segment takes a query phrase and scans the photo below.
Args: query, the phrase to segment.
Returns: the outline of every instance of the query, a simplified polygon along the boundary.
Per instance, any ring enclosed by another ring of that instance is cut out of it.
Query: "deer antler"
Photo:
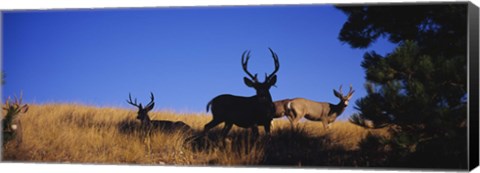
[[[8,111],[8,110],[10,106],[10,101],[9,103],[10,97],[8,97],[5,101],[5,105],[3,107],[4,110]]]
[[[146,108],[147,108],[153,104],[154,102],[154,96],[152,92],[151,93],[151,98],[150,96],[151,100],[145,107]]]
[[[354,90],[353,89],[351,83],[350,85],[350,89],[347,95],[349,97],[356,91]]]
[[[339,94],[343,96],[342,87],[342,85],[340,85],[339,88],[338,93],[339,91]]]
[[[279,63],[278,56],[270,47],[269,49],[272,55],[272,57],[274,60],[275,68],[273,72],[269,75],[266,77],[266,81],[268,81],[278,72],[279,68]]]
[[[242,55],[242,67],[243,69],[247,74],[253,81],[258,82],[257,78],[257,74],[253,75],[248,71],[247,67],[248,61],[250,57],[250,51],[245,51]],[[246,58],[245,56],[246,53]]]
[[[139,105],[138,106],[137,101],[136,97],[133,103],[132,100],[131,95],[129,92],[129,100],[127,100],[127,104],[128,103],[139,108],[140,109],[142,109],[141,105]]]
[[[3,107],[4,110],[8,112],[10,112],[14,114],[23,113],[27,112],[29,107],[28,104],[22,105],[22,95],[20,95],[20,99],[19,99],[15,96],[14,95],[14,99],[13,104],[11,101],[11,97],[8,97],[5,102],[5,105]]]

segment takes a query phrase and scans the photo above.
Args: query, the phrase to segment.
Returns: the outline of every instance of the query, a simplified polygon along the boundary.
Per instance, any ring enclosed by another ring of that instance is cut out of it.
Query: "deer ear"
[[[342,98],[342,94],[341,94],[335,90],[333,90],[335,96],[339,98]]]
[[[21,107],[21,111],[22,113],[26,113],[27,112],[29,108],[28,104],[26,104]]]
[[[275,84],[277,80],[277,76],[275,74],[268,82],[269,85],[271,86],[275,85]]]
[[[244,83],[249,87],[253,87],[253,81],[252,81],[246,77],[244,77]]]
[[[152,110],[154,108],[154,104],[156,103],[152,103],[151,105],[145,108],[147,112]]]

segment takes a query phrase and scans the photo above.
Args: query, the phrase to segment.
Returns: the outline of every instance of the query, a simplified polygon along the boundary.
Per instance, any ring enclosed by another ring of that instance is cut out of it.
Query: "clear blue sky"
[[[4,11],[2,24],[3,44],[3,70],[6,74],[6,84],[2,87],[3,98],[23,92],[24,102],[32,104],[57,103],[78,103],[103,107],[114,107],[133,108],[125,102],[129,92],[141,102],[149,102],[149,92],[155,93],[156,110],[171,110],[179,112],[205,112],[205,107],[208,101],[218,95],[227,93],[242,96],[251,96],[255,94],[255,90],[244,85],[243,78],[246,74],[242,70],[240,62],[241,54],[246,50],[252,51],[248,69],[253,73],[258,73],[262,82],[265,73],[273,72],[273,62],[268,47],[272,48],[279,55],[280,69],[278,73],[277,88],[272,87],[270,91],[274,100],[297,97],[302,97],[318,101],[325,101],[335,103],[339,101],[333,94],[332,89],[337,89],[340,84],[344,85],[344,92],[348,91],[348,87],[351,83],[356,91],[349,106],[340,119],[347,119],[354,111],[354,101],[366,94],[364,87],[364,71],[360,66],[364,52],[374,50],[383,55],[393,50],[396,46],[384,40],[380,40],[368,49],[353,49],[348,45],[337,40],[340,29],[348,17],[331,5],[292,6],[193,7],[183,8],[137,8],[115,9],[29,11]]]

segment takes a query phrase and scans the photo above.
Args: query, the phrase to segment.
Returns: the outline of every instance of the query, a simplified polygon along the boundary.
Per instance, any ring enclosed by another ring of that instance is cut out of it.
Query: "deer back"
[[[298,114],[300,114],[296,116],[303,116],[308,119],[313,120],[323,120],[328,116],[331,111],[331,104],[326,102],[319,102],[303,98],[296,98],[291,101],[290,102],[290,108]]]
[[[164,131],[168,131],[185,130],[190,130],[191,128],[191,127],[183,122],[179,121],[175,121],[157,120],[152,120],[151,123],[152,128],[157,129]]]
[[[260,101],[256,96],[248,97],[243,97],[226,94],[215,97],[211,102],[211,111],[214,118],[235,124],[241,127],[249,127],[253,124],[263,125],[270,122],[272,118],[271,114],[274,112],[273,103],[265,102]]]

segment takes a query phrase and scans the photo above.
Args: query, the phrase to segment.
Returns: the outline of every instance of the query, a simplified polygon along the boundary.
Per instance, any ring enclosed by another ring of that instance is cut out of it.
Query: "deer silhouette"
[[[191,129],[192,128],[183,122],[179,121],[175,121],[155,120],[151,120],[148,114],[148,112],[152,110],[154,106],[154,96],[152,92],[151,95],[151,100],[144,108],[141,103],[137,105],[137,100],[132,101],[131,95],[129,93],[129,98],[126,102],[138,108],[137,116],[136,118],[140,120],[142,129],[147,130],[153,130],[155,129],[168,132],[177,131],[175,130],[187,131]]]
[[[269,49],[274,60],[275,68],[273,72],[269,75],[265,74],[265,82],[258,82],[257,74],[253,75],[248,71],[247,66],[250,55],[250,51],[245,51],[242,55],[242,65],[244,72],[251,78],[244,77],[244,82],[247,86],[256,89],[256,95],[249,97],[245,97],[226,94],[220,95],[212,99],[207,105],[207,113],[210,107],[211,109],[213,119],[204,126],[203,134],[205,134],[212,128],[225,121],[225,125],[222,131],[222,135],[225,137],[228,133],[234,124],[237,126],[244,128],[251,128],[254,135],[258,136],[258,126],[264,126],[264,129],[267,135],[269,135],[271,122],[275,112],[275,108],[269,90],[273,86],[275,85],[277,78],[276,74],[279,69],[279,63],[277,54],[271,49]]]

